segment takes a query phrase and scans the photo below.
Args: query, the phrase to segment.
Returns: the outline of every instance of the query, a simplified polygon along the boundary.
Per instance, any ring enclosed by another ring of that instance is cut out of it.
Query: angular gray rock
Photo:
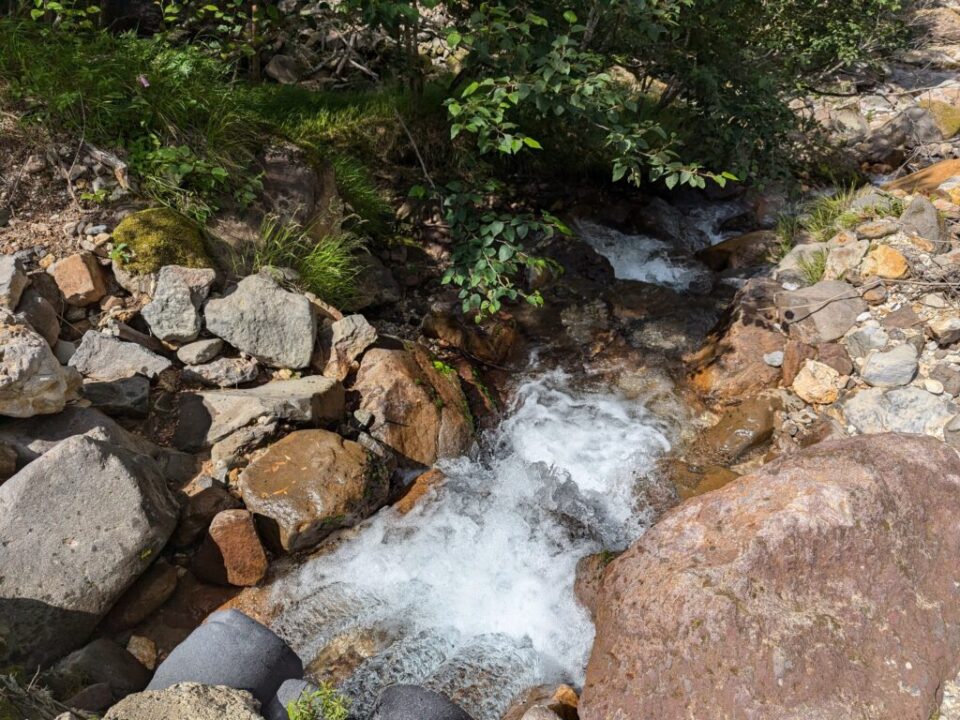
[[[255,358],[221,358],[212,362],[200,365],[191,365],[184,368],[181,377],[185,382],[198,383],[218,387],[231,387],[255,381],[259,375],[260,369]]]
[[[85,435],[108,444],[123,448],[132,453],[148,456],[157,462],[165,477],[175,483],[182,483],[192,478],[196,470],[196,459],[191,455],[167,448],[162,448],[140,436],[131,433],[98,410],[71,405],[56,415],[17,420],[7,420],[0,422],[0,442],[12,448],[17,456],[17,467],[21,468],[53,449],[62,441],[77,435]]]
[[[94,407],[109,415],[114,415],[136,417],[146,417],[149,411],[150,381],[141,375],[131,377],[109,382],[91,382],[81,385],[81,394]]]
[[[18,306],[21,295],[30,282],[19,261],[12,255],[0,255],[0,309],[12,311]]]
[[[903,386],[909,384],[917,374],[918,368],[918,354],[916,348],[909,344],[904,344],[885,352],[875,351],[867,356],[861,370],[861,376],[865,382],[872,386],[886,388]]]
[[[60,331],[60,324],[59,317],[55,308],[43,295],[31,286],[24,291],[16,308],[16,316],[26,322],[48,342],[52,348],[57,342]]]
[[[284,420],[297,423],[312,424],[338,421],[343,417],[345,399],[343,386],[337,381],[321,376],[310,376],[294,380],[273,382],[254,388],[239,390],[217,390],[181,396],[180,422],[174,437],[174,444],[180,448],[197,449],[211,445],[255,421]]]
[[[377,333],[374,327],[361,315],[350,315],[332,324],[330,328],[330,348],[329,357],[323,372],[325,376],[344,381],[351,372],[356,369],[356,361],[377,339]]]
[[[904,231],[909,235],[916,235],[935,244],[933,253],[940,254],[950,250],[950,236],[944,222],[935,206],[925,197],[918,194],[911,203],[904,211],[900,219]]]
[[[303,678],[303,666],[300,659],[283,640],[268,628],[236,610],[225,610],[214,613],[183,642],[174,649],[158,668],[147,690],[162,690],[183,682],[198,682],[208,685],[231,687],[249,692],[261,703],[268,703],[285,680]]]
[[[890,340],[886,331],[878,326],[866,325],[848,334],[843,341],[851,358],[861,358],[867,356],[871,351],[884,349]]]
[[[921,388],[911,386],[890,390],[879,388],[870,388],[855,394],[842,403],[842,410],[847,423],[863,434],[873,434],[887,432],[898,432],[931,435],[937,437],[943,437],[943,428],[958,411],[957,406],[946,397],[934,395]]]
[[[123,647],[108,638],[99,638],[59,660],[45,676],[45,681],[58,697],[70,697],[89,685],[104,683],[109,685],[114,701],[145,688],[150,679],[150,672],[132,655]]]
[[[206,363],[214,359],[221,351],[224,344],[222,340],[218,338],[200,340],[179,348],[177,352],[177,356],[180,361],[186,365],[198,365]]]
[[[166,342],[190,342],[196,338],[201,328],[200,306],[207,297],[216,277],[215,272],[211,269],[197,269],[178,266],[166,266],[160,269],[152,296],[152,301],[143,307],[142,314],[155,336]]]
[[[122,341],[112,336],[91,330],[84,334],[80,345],[69,361],[69,365],[77,369],[83,376],[92,380],[105,381],[112,381],[131,377],[138,374],[151,378],[171,367],[172,362],[136,343]]]
[[[369,720],[474,720],[467,713],[441,694],[416,685],[394,685],[383,690]]]
[[[60,412],[64,407],[75,386],[79,384],[76,374],[60,365],[46,340],[31,328],[6,311],[0,310],[0,409],[0,415],[23,418]]]
[[[787,326],[790,336],[806,343],[815,345],[836,340],[844,336],[856,322],[856,318],[867,309],[867,305],[852,286],[843,281],[822,281],[810,287],[791,292],[778,293],[776,300],[782,322]]]
[[[225,297],[208,301],[205,310],[207,329],[246,354],[251,355],[270,367],[300,369],[309,365],[316,337],[316,319],[311,302],[302,295],[286,291],[268,276],[260,274],[244,278],[233,292]]]
[[[247,692],[221,686],[209,686],[196,683],[180,683],[167,689],[158,691],[147,691],[129,696],[110,709],[104,717],[105,720],[263,720],[258,711],[260,704]]]
[[[94,627],[165,545],[176,525],[179,509],[157,464],[150,458],[81,435],[62,442],[0,486],[0,545],[3,549],[0,571],[0,613],[11,632],[5,654],[8,661],[40,666],[86,642]]]

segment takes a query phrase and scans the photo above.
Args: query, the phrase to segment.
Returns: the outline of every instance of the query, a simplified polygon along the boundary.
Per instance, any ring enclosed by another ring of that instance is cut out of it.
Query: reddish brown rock
[[[254,586],[260,582],[266,574],[269,563],[267,556],[256,530],[252,513],[246,510],[238,509],[221,511],[212,521],[206,536],[193,561],[192,570],[199,578],[212,583],[242,587]]]
[[[763,360],[763,354],[784,350],[785,338],[780,334],[759,326],[738,324],[731,326],[727,332],[709,342],[704,349],[689,359],[694,367],[691,382],[700,392],[721,399],[735,399],[776,385],[780,375],[780,369],[768,366]]]
[[[371,435],[412,463],[431,467],[439,458],[461,455],[472,441],[473,423],[470,411],[455,371],[442,365],[435,366],[433,361],[422,348],[412,346],[406,350],[398,350],[375,348],[365,354],[353,388],[361,397],[360,408],[373,414],[374,421],[370,428]]]
[[[779,243],[779,239],[774,231],[766,230],[760,230],[731,238],[709,247],[697,253],[696,257],[713,271],[720,272],[730,269],[739,269],[769,263]]]
[[[592,619],[596,616],[597,603],[604,571],[616,556],[614,553],[600,552],[581,558],[577,564],[574,590],[577,600],[589,613]]]
[[[417,477],[403,496],[394,504],[394,508],[401,514],[407,514],[429,493],[435,488],[439,487],[445,480],[443,472],[437,469],[431,469]]]
[[[817,355],[816,349],[812,346],[795,340],[792,340],[787,342],[784,348],[784,358],[782,368],[784,386],[788,387],[792,385],[801,368],[807,360],[815,359]]]
[[[257,515],[265,539],[272,549],[292,552],[313,547],[336,529],[350,527],[379,509],[387,500],[390,471],[383,462],[358,443],[346,440],[335,433],[319,429],[294,432],[272,446],[254,460],[239,476],[239,486],[245,505]]]
[[[817,359],[822,363],[830,367],[842,376],[848,376],[853,373],[854,367],[849,355],[844,347],[837,343],[829,343],[818,346],[817,351]]]
[[[772,435],[774,426],[774,413],[780,408],[781,402],[775,397],[755,397],[747,400],[726,410],[718,423],[703,433],[698,444],[698,448],[703,456],[712,462],[728,464],[736,461],[748,452],[767,442]]]
[[[214,484],[190,494],[182,504],[180,517],[178,525],[171,540],[174,545],[181,548],[189,546],[201,539],[215,516],[222,511],[241,508],[243,504],[225,489]]]
[[[960,666],[960,568],[955,561],[960,547],[960,455],[939,440],[914,435],[873,435],[820,444],[777,461],[719,491],[694,499],[670,512],[606,570],[599,603],[598,630],[580,706],[580,720],[712,718],[779,719],[783,718],[928,720],[939,706],[942,681],[955,677]]]
[[[80,253],[65,258],[54,264],[49,270],[68,304],[76,306],[86,306],[96,302],[106,295],[106,287],[101,269],[94,255],[87,253]]]

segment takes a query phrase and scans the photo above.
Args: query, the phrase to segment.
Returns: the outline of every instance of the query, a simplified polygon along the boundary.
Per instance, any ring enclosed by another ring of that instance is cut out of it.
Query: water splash
[[[576,225],[579,236],[610,262],[618,279],[640,281],[664,286],[679,291],[708,291],[712,285],[712,275],[706,267],[691,258],[683,256],[668,243],[647,235],[623,233],[614,229],[587,221],[579,221]]]
[[[586,554],[626,545],[644,529],[645,508],[637,506],[635,485],[669,447],[672,430],[641,402],[613,393],[572,389],[570,376],[555,370],[524,383],[517,391],[512,410],[477,458],[461,458],[442,465],[448,480],[404,517],[388,507],[333,552],[313,558],[276,584],[273,591],[284,607],[273,625],[309,663],[330,639],[352,628],[386,629],[397,640],[380,654],[365,661],[341,687],[354,701],[354,717],[363,718],[382,687],[397,682],[418,682],[444,691],[480,720],[496,720],[519,691],[542,682],[581,682],[595,629],[573,594],[576,562]]]

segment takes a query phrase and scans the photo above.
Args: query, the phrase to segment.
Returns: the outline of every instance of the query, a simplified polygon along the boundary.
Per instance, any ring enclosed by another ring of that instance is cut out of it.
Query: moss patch
[[[178,265],[187,267],[204,268],[213,266],[205,248],[202,231],[195,223],[169,208],[154,208],[135,213],[124,219],[113,232],[114,246],[122,249],[118,261],[125,271],[141,274],[154,272],[167,265]]]
[[[960,132],[960,109],[948,103],[935,100],[924,100],[918,104],[931,113],[938,127],[946,139],[952,138]]]

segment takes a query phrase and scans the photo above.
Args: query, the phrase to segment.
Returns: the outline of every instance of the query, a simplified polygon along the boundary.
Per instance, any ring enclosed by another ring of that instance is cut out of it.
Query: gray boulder
[[[867,325],[848,334],[843,341],[851,358],[862,358],[866,356],[872,351],[881,350],[887,346],[889,339],[887,332],[879,326]]]
[[[215,687],[194,683],[181,683],[164,690],[144,692],[129,696],[113,707],[104,715],[104,720],[263,720],[258,711],[260,705],[248,692],[220,686]]]
[[[253,356],[270,367],[299,369],[309,366],[316,335],[316,318],[311,304],[305,296],[284,290],[271,278],[262,274],[245,277],[233,292],[225,297],[208,301],[205,312],[208,330],[243,352]]]
[[[910,386],[891,390],[880,388],[870,388],[862,391],[845,400],[841,406],[847,423],[863,434],[873,434],[889,432],[924,434],[942,438],[944,427],[957,412],[957,408],[947,397],[934,395],[921,388]]]
[[[52,348],[57,342],[60,331],[60,320],[56,309],[44,296],[33,287],[29,287],[24,292],[16,309],[16,316],[27,323],[46,340]]]
[[[78,380],[76,374],[61,366],[45,339],[31,328],[7,312],[0,309],[0,411],[0,415],[24,418],[36,415],[57,413],[63,409]]]
[[[934,253],[940,254],[950,250],[950,236],[944,221],[935,206],[925,196],[917,195],[911,203],[904,211],[900,219],[904,231],[909,235],[916,235],[935,244]]]
[[[218,338],[200,340],[180,348],[177,352],[177,356],[180,361],[186,365],[197,365],[206,363],[214,359],[221,351],[223,347],[223,341]]]
[[[109,686],[114,701],[145,688],[150,679],[150,672],[132,655],[123,647],[108,638],[99,638],[59,660],[44,677],[46,683],[58,697],[65,698],[71,697],[90,685],[104,683]]]
[[[86,378],[101,381],[112,381],[130,377],[139,374],[152,379],[170,367],[172,363],[168,360],[136,343],[122,341],[115,337],[91,330],[84,334],[80,345],[69,361],[69,365],[75,368]]]
[[[845,335],[855,323],[858,316],[868,308],[853,286],[841,281],[822,281],[810,287],[791,292],[778,293],[776,300],[782,322],[787,326],[790,336],[806,343],[815,345],[837,340]]]
[[[28,278],[21,265],[14,255],[0,255],[0,309],[11,311],[18,306],[21,295],[29,283]]]
[[[64,441],[0,486],[0,615],[12,630],[6,659],[32,666],[46,663],[83,643],[103,616],[164,546],[177,523],[178,507],[157,464],[151,458],[80,435]]]
[[[918,369],[918,354],[916,348],[909,344],[904,344],[885,352],[875,351],[869,354],[865,359],[861,372],[862,379],[871,386],[888,388],[908,385],[916,376]]]
[[[241,358],[221,358],[212,362],[200,365],[193,365],[185,367],[181,376],[184,381],[218,387],[231,387],[256,381],[260,371],[257,361],[252,358]]]
[[[91,406],[111,415],[138,417],[146,417],[149,411],[150,381],[143,376],[138,375],[110,382],[95,382],[85,383],[81,388],[81,393],[85,399],[89,401]]]
[[[216,276],[212,269],[198,269],[176,266],[165,266],[159,271],[151,302],[143,308],[142,315],[155,336],[166,342],[190,342],[196,338],[201,328],[201,319],[199,309],[203,301],[207,298]]]
[[[383,690],[369,720],[474,720],[467,713],[441,694],[432,691],[416,685],[394,685]]]
[[[294,380],[273,382],[254,388],[239,390],[217,390],[181,396],[179,423],[174,438],[175,446],[185,449],[198,449],[212,445],[238,430],[256,421],[285,420],[296,423],[313,424],[338,421],[343,417],[345,404],[344,388],[339,382],[322,376],[309,376]]]
[[[216,611],[182,643],[176,647],[158,668],[147,690],[162,690],[184,682],[198,682],[206,685],[225,686],[250,692],[260,703],[269,703],[285,680],[303,678],[303,667],[300,659],[281,638],[266,627],[236,610]]]
[[[196,472],[196,459],[192,456],[178,451],[160,447],[145,439],[128,431],[98,410],[71,406],[59,414],[20,420],[8,420],[0,422],[0,442],[12,448],[17,456],[17,467],[22,468],[51,450],[64,440],[77,435],[85,435],[99,441],[122,448],[132,453],[150,457],[158,464],[165,477],[175,483],[187,482]]]

